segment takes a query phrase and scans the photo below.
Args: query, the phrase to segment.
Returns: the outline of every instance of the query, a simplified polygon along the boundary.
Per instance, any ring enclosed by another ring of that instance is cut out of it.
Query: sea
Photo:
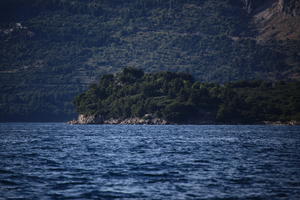
[[[63,200],[67,199],[74,200],[94,199],[107,200],[115,199],[148,200],[259,200],[300,200],[300,126],[293,126],[197,125],[70,125],[63,123],[1,123],[0,128],[0,199],[33,200]]]

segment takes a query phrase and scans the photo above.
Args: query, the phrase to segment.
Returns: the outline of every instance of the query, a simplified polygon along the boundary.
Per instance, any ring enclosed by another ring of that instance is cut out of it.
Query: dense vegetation
[[[150,114],[174,123],[212,123],[216,122],[225,123],[260,123],[264,121],[281,121],[300,120],[300,82],[278,82],[274,83],[265,81],[241,81],[224,85],[204,83],[194,80],[191,75],[184,73],[165,72],[151,73],[145,73],[141,70],[133,68],[125,68],[122,72],[115,75],[110,74],[102,76],[98,84],[92,85],[87,91],[80,95],[75,100],[75,104],[78,112],[87,115],[96,115],[101,116],[106,119],[122,119],[134,117],[143,117]]]
[[[237,80],[262,79],[285,79],[295,72],[299,72],[299,45],[289,48],[287,56],[284,44],[271,43],[267,45],[258,44],[254,38],[255,33],[249,24],[249,17],[243,7],[242,1],[230,0],[103,0],[96,1],[91,0],[0,0],[0,11],[0,120],[46,120],[59,119],[55,115],[65,119],[75,114],[70,100],[77,94],[83,91],[102,74],[119,72],[122,67],[131,66],[141,68],[148,72],[152,72],[164,70],[176,72],[187,72],[193,75],[197,80],[222,83]]]

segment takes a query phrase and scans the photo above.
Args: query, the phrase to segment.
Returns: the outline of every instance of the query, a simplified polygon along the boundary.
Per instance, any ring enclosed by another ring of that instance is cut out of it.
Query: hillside
[[[0,4],[0,94],[0,121],[7,121],[24,120],[33,121],[65,120],[75,115],[71,101],[73,97],[84,90],[102,74],[118,72],[122,68],[130,66],[143,69],[148,72],[161,71],[161,70],[190,72],[198,81],[224,83],[230,81],[256,79],[283,80],[299,79],[300,48],[298,26],[296,22],[299,16],[297,1],[272,1],[196,0],[171,0],[167,1],[157,0],[74,0],[70,1],[60,0],[2,0]],[[288,25],[290,29],[282,28],[283,24],[281,16],[287,17],[293,26]],[[268,19],[260,17],[271,9],[273,14],[273,7],[278,14],[273,15]],[[290,35],[285,36],[286,29]],[[275,9],[281,5],[282,9]],[[268,28],[273,24],[275,28]],[[275,35],[271,32],[277,30]]]
[[[76,124],[95,123],[100,123],[117,124],[121,123],[130,124],[142,124],[146,123],[155,124],[165,124],[169,123],[186,124],[214,124],[218,123],[233,124],[262,124],[266,121],[272,122],[281,121],[281,123],[299,123],[300,119],[300,82],[287,83],[279,82],[275,84],[265,81],[244,81],[223,85],[202,83],[194,80],[191,75],[184,73],[165,72],[149,73],[145,73],[141,70],[133,68],[124,68],[122,72],[114,75],[110,74],[102,76],[97,84],[93,85],[85,92],[76,97],[75,102],[76,108],[80,116],[78,120],[71,122]]]

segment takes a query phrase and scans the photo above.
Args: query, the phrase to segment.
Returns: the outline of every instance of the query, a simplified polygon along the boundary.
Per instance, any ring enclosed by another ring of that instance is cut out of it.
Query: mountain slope
[[[167,1],[157,0],[103,0],[99,1],[87,0],[74,0],[70,1],[58,0],[5,0],[0,2],[0,69],[1,97],[0,102],[1,120],[60,120],[72,117],[74,113],[71,101],[73,97],[95,81],[100,74],[116,72],[127,66],[142,68],[149,72],[165,70],[190,72],[199,80],[203,81],[224,83],[229,81],[251,79],[268,79],[272,80],[298,78],[300,58],[296,51],[299,49],[298,36],[291,37],[292,41],[279,41],[266,36],[261,32],[260,23],[255,21],[266,4],[256,3],[260,1],[206,0],[171,0]],[[285,12],[292,8],[287,7]]]

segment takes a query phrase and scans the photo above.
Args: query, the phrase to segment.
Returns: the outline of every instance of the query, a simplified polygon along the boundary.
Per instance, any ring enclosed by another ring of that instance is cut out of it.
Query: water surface
[[[278,126],[164,126],[96,125],[74,126],[58,123],[7,123],[0,125],[0,199],[147,199],[155,199],[159,200],[168,199],[203,199],[210,200],[233,199],[277,199],[300,200],[300,127]]]

